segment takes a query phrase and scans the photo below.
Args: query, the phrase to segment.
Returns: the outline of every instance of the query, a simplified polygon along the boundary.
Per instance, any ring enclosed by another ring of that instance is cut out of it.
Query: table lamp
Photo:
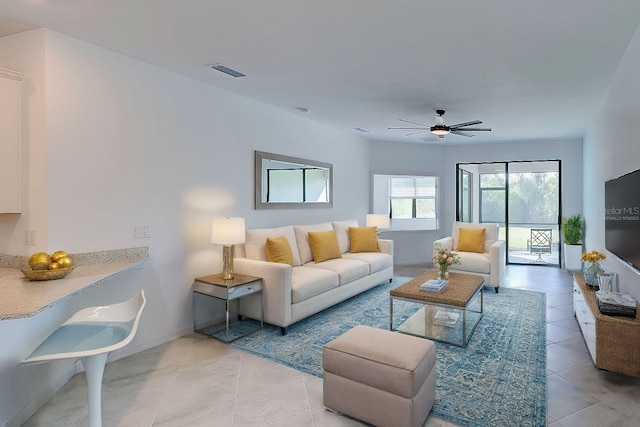
[[[244,218],[214,218],[212,222],[211,239],[211,244],[223,245],[223,274],[222,278],[226,280],[233,279],[234,275],[233,268],[234,244],[241,244],[245,242],[245,225]]]
[[[376,227],[378,237],[380,234],[380,230],[385,229],[390,229],[390,217],[386,214],[366,214],[366,227]]]

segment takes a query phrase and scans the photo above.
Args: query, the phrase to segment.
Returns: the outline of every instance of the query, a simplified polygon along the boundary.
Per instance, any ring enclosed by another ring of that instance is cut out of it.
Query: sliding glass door
[[[496,223],[500,224],[500,238],[507,242],[507,262],[513,264],[535,264],[560,266],[559,240],[560,232],[560,160],[534,161],[458,164],[457,179],[457,217],[458,221]]]

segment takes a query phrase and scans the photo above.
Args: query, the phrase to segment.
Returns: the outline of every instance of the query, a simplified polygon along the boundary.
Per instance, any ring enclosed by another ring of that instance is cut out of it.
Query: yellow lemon
[[[68,255],[61,258],[60,258],[56,261],[59,265],[60,268],[69,268],[73,266],[73,262],[71,258]]]
[[[48,265],[48,270],[56,270],[60,268],[60,266],[57,262],[53,262]]]
[[[42,252],[38,252],[33,254],[29,259],[29,266],[34,270],[47,270],[48,266],[51,262],[51,259],[47,253]]]
[[[60,251],[62,250],[54,252],[51,256],[51,260],[56,263],[59,259],[69,255],[64,251]]]

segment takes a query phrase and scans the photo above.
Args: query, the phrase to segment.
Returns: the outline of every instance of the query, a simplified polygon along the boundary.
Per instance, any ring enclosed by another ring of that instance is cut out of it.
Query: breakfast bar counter
[[[66,298],[79,293],[84,289],[100,284],[107,279],[125,271],[133,269],[149,258],[149,247],[138,247],[132,248],[70,255],[74,261],[75,267],[69,275],[61,279],[42,281],[33,281],[25,279],[21,269],[28,268],[27,260],[22,257],[4,255],[0,260],[0,320],[17,319],[31,317],[57,304]]]

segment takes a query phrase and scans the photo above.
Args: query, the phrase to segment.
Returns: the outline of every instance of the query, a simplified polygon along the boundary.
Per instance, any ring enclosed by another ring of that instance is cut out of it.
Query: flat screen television
[[[640,271],[640,169],[633,172],[605,182],[605,208],[604,212],[605,226],[605,246],[608,251],[614,254],[623,261]]]

